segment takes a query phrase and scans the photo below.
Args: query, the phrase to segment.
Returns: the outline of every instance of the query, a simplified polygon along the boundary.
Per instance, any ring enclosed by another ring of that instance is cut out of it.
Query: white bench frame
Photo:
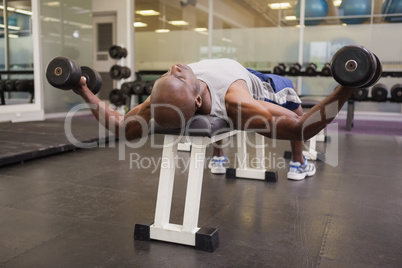
[[[266,167],[262,166],[263,162],[261,161],[259,166],[254,168],[250,167],[249,162],[249,155],[247,152],[247,131],[240,131],[237,135],[238,157],[236,158],[237,162],[234,176],[237,178],[241,178],[261,180],[267,180],[273,182],[277,182],[277,172],[267,171]],[[256,157],[259,159],[265,159],[265,143],[264,141],[265,137],[255,132]]]
[[[236,134],[236,130],[216,135],[212,137],[188,136],[181,137],[176,135],[165,135],[162,155],[163,159],[168,160],[170,164],[161,166],[155,213],[154,223],[149,226],[149,234],[141,234],[144,230],[144,225],[136,225],[134,236],[136,240],[157,240],[193,246],[199,249],[207,251],[214,251],[219,244],[219,237],[215,228],[205,228],[200,236],[215,236],[214,241],[203,240],[197,241],[197,233],[201,232],[198,226],[199,213],[204,169],[205,165],[205,155],[207,146],[212,143],[218,141]],[[182,225],[169,223],[170,217],[176,166],[175,161],[177,154],[179,141],[184,142],[191,141],[191,152],[186,194],[183,221]]]

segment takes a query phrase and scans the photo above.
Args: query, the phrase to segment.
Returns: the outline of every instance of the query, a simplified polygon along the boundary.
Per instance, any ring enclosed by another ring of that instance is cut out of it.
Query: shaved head
[[[197,100],[199,97],[199,83],[195,76],[189,67],[185,65],[175,65],[170,68],[169,72],[164,75],[155,82],[150,99],[153,113],[153,117],[157,124],[163,127],[170,128],[182,128],[194,115],[197,109]]]

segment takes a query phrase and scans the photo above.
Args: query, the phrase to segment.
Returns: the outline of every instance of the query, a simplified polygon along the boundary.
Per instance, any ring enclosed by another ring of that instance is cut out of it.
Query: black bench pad
[[[168,134],[172,135],[195,136],[205,136],[210,138],[218,134],[221,134],[233,130],[233,126],[230,126],[227,120],[221,118],[208,115],[196,115],[188,122],[184,128],[172,129],[174,128],[164,128],[160,126],[152,119],[151,122],[150,134]]]

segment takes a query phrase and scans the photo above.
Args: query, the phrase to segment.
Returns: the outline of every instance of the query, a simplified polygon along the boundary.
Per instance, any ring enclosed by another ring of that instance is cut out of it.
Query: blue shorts
[[[276,93],[279,92],[285,88],[294,88],[293,86],[293,82],[288,78],[281,76],[273,74],[264,74],[254,70],[247,68],[247,70],[257,76],[260,80],[264,82],[268,82]],[[300,103],[290,102],[289,101],[280,105],[281,106],[290,110],[295,110],[301,105]],[[275,104],[279,104],[271,100],[267,99],[264,100]]]

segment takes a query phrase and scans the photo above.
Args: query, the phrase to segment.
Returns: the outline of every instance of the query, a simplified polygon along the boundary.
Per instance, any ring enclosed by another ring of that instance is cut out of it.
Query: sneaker
[[[315,174],[316,170],[315,165],[312,163],[308,163],[308,162],[304,156],[304,164],[302,165],[298,162],[290,161],[290,168],[288,173],[287,174],[287,178],[290,180],[301,180],[305,179],[306,176],[312,176]]]
[[[209,162],[208,167],[211,171],[212,174],[224,174],[226,173],[226,169],[225,165],[227,161],[227,160],[226,156],[220,156],[222,157],[213,156]]]

